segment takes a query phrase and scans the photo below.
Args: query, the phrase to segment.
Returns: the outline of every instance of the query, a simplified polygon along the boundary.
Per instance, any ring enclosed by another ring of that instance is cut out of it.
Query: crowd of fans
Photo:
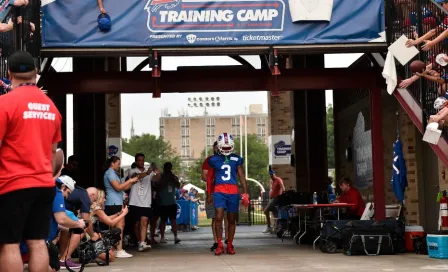
[[[446,106],[448,103],[448,95],[446,83],[448,75],[445,68],[448,62],[448,58],[446,51],[448,44],[448,0],[436,0],[441,8],[435,6],[432,2],[428,1],[428,6],[421,9],[421,17],[415,11],[420,9],[415,1],[407,0],[395,0],[396,15],[398,18],[397,22],[403,22],[401,28],[408,33],[409,38],[406,44],[408,47],[415,46],[424,52],[426,68],[421,71],[413,73],[412,76],[401,81],[399,88],[407,88],[421,79],[425,79],[430,92],[436,93],[438,97],[435,101],[433,106],[437,113],[430,116],[430,122],[437,122],[441,124],[448,118],[448,110]],[[423,35],[418,35],[418,25],[422,25]],[[422,21],[419,21],[420,17]]]

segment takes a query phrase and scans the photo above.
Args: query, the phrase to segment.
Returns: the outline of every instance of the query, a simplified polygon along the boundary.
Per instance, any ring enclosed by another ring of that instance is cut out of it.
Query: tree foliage
[[[239,155],[245,159],[245,162],[248,162],[248,177],[257,180],[264,186],[265,190],[269,190],[269,176],[267,171],[269,162],[267,145],[262,141],[258,139],[256,135],[248,135],[248,146],[247,144],[248,155],[246,160],[244,153],[244,138],[243,141],[243,152],[241,156],[240,144],[240,139],[235,139],[235,153]],[[195,161],[190,167],[186,175],[189,182],[201,188],[205,189],[205,183],[201,181],[202,164],[205,159],[205,152],[202,151],[200,159]],[[252,181],[248,181],[248,190],[252,197],[256,197],[260,196],[260,187]],[[212,150],[209,150],[208,155],[212,154]]]
[[[335,168],[334,144],[334,126],[333,109],[333,105],[329,104],[327,107],[326,121],[327,127],[327,148],[328,164],[328,168]]]
[[[129,139],[123,139],[122,144],[123,151],[133,156],[137,153],[143,153],[145,156],[145,161],[150,162],[155,162],[159,168],[162,168],[164,163],[170,161],[173,165],[173,171],[178,174],[181,169],[179,157],[169,143],[165,142],[162,137],[156,137],[155,135],[147,134],[143,134],[138,136],[134,136]]]

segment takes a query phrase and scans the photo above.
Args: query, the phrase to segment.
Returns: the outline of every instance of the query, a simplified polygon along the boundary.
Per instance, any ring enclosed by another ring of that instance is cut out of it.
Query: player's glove
[[[250,206],[249,205],[249,198],[248,194],[242,194],[242,204],[246,207]]]

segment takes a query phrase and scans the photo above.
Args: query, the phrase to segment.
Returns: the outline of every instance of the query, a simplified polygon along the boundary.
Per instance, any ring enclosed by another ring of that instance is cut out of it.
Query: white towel
[[[393,55],[389,50],[385,61],[383,70],[382,75],[386,80],[387,88],[388,93],[391,95],[394,91],[397,85],[397,76],[396,72],[395,59]]]

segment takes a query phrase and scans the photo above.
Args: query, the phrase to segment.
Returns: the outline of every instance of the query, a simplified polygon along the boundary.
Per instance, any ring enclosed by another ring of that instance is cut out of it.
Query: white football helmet
[[[234,141],[232,135],[231,135],[227,133],[224,133],[220,134],[217,141],[218,145],[218,149],[220,153],[221,154],[227,156],[233,153],[234,149]]]

